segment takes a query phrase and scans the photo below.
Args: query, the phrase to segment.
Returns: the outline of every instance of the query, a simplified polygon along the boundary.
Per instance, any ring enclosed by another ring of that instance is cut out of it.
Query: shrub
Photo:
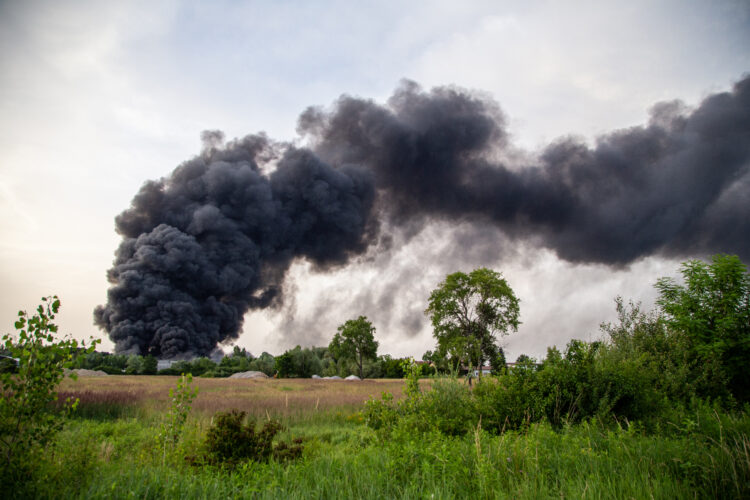
[[[264,462],[272,458],[279,460],[289,460],[298,458],[301,454],[303,449],[300,439],[295,440],[291,445],[282,442],[274,446],[273,442],[274,438],[283,428],[279,421],[273,420],[266,421],[261,429],[257,431],[255,419],[251,419],[246,423],[246,412],[235,410],[215,414],[214,423],[207,433],[203,457],[205,462],[209,464],[232,467],[247,461]]]
[[[477,413],[482,417],[482,428],[488,431],[499,433],[507,430],[520,428],[542,419],[545,414],[545,408],[543,396],[538,383],[538,376],[536,372],[529,371],[522,373],[513,373],[492,379],[482,380],[472,391]]]
[[[397,426],[405,430],[410,430],[422,433],[436,431],[448,435],[463,435],[471,428],[476,427],[477,416],[470,390],[455,379],[435,380],[430,391],[422,393],[418,384],[420,368],[413,360],[402,360],[403,369],[406,374],[404,392],[407,398],[395,404],[392,395],[385,391],[380,400],[370,399],[365,404],[364,416],[366,424],[373,429],[389,433]]]
[[[393,402],[393,395],[385,390],[379,400],[372,398],[365,402],[365,407],[363,413],[366,425],[375,430],[387,429],[391,429],[398,419],[398,415],[395,404]]]
[[[469,388],[454,378],[434,380],[431,390],[424,393],[417,404],[416,413],[421,421],[443,434],[457,436],[466,434],[469,430],[476,427],[476,423],[479,417]]]
[[[64,369],[71,367],[74,354],[78,351],[78,342],[71,338],[60,340],[54,338],[59,329],[52,321],[59,310],[60,302],[57,296],[42,298],[43,303],[37,307],[36,315],[30,316],[24,311],[19,312],[15,327],[18,332],[17,339],[7,333],[3,338],[5,351],[13,358],[17,359],[17,373],[4,372],[0,374],[0,490],[7,489],[21,491],[27,486],[38,461],[43,458],[41,452],[63,426],[65,413],[74,410],[77,402],[67,401],[61,414],[54,405],[57,400],[57,387],[64,375]],[[93,351],[97,341],[93,341],[89,351]]]

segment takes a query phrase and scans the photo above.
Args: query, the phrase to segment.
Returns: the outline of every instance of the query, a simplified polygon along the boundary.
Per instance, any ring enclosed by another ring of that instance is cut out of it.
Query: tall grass
[[[370,396],[386,391],[393,393],[396,399],[401,398],[403,381],[399,380],[384,380],[344,381],[304,379],[233,379],[195,378],[193,383],[198,389],[198,395],[192,406],[194,412],[211,415],[217,412],[237,409],[258,416],[287,416],[335,410],[357,411]],[[171,376],[110,376],[112,377],[80,378],[75,381],[67,379],[61,385],[60,393],[66,396],[80,397],[82,409],[89,401],[95,407],[97,399],[108,400],[116,404],[120,400],[131,406],[137,406],[148,411],[165,411],[169,405],[169,389],[175,385],[179,377]],[[432,381],[426,380],[421,382],[426,388]]]
[[[646,434],[637,424],[621,425],[591,421],[556,429],[546,423],[531,423],[525,430],[493,435],[478,425],[462,437],[450,437],[436,430],[417,433],[398,426],[387,438],[362,424],[362,420],[350,398],[366,398],[368,389],[374,397],[384,389],[382,383],[366,386],[340,382],[320,385],[288,380],[234,385],[200,384],[199,398],[204,397],[205,409],[192,412],[177,450],[165,459],[158,443],[162,404],[139,396],[150,391],[135,378],[118,393],[111,385],[99,386],[94,382],[77,386],[83,409],[109,400],[140,409],[104,418],[95,412],[69,421],[39,472],[37,496],[58,498],[518,498],[750,498],[750,418],[747,411],[730,414],[705,406],[691,412],[676,410],[658,434]],[[200,447],[211,421],[213,408],[249,404],[240,400],[244,397],[274,402],[267,414],[258,404],[257,419],[280,417],[289,430],[280,438],[303,437],[305,450],[302,459],[291,463],[248,463],[231,472],[214,467],[193,467],[183,459]],[[306,395],[305,399],[289,401],[291,409],[286,411],[286,396]],[[133,390],[127,402],[118,398],[128,387]],[[222,402],[222,395],[232,395]]]
[[[496,437],[480,429],[459,439],[437,434],[415,436],[395,435],[390,442],[381,442],[375,432],[355,422],[335,418],[327,426],[324,420],[304,422],[292,430],[306,439],[305,458],[292,464],[249,464],[232,473],[213,468],[195,468],[177,463],[162,465],[149,453],[151,434],[137,422],[84,424],[68,431],[69,442],[81,444],[62,446],[57,454],[75,457],[84,464],[76,468],[84,478],[79,489],[69,484],[65,496],[88,498],[466,498],[747,498],[748,492],[747,435],[737,440],[696,445],[704,436],[696,434],[672,437],[646,436],[623,430],[609,430],[592,423],[556,431],[547,424],[533,424],[526,433],[510,432]],[[131,456],[125,449],[140,451],[144,456]]]

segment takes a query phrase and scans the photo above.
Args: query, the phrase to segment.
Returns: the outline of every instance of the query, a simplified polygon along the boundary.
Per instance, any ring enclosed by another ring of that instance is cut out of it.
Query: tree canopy
[[[681,269],[684,285],[671,278],[660,278],[655,286],[659,292],[658,304],[664,313],[669,326],[684,333],[688,338],[690,350],[703,366],[706,385],[718,388],[725,387],[740,401],[750,401],[750,374],[747,370],[747,361],[750,357],[750,277],[745,266],[737,256],[720,254],[712,257],[711,264],[695,259],[684,263]],[[715,390],[710,396],[720,396]]]
[[[363,378],[363,364],[366,359],[374,360],[377,356],[378,343],[374,338],[375,329],[371,322],[364,316],[360,316],[356,319],[348,320],[344,324],[339,326],[329,346],[329,350],[335,359],[352,359],[357,365],[360,378]]]
[[[460,362],[468,362],[479,369],[486,359],[499,366],[501,349],[497,344],[497,337],[517,330],[519,323],[519,301],[501,273],[485,268],[478,268],[468,274],[458,272],[448,275],[430,295],[428,307],[425,312],[431,319],[433,334],[438,342],[438,348]]]

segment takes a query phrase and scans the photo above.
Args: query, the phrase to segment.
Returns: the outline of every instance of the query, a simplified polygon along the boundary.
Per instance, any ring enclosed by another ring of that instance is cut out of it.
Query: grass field
[[[748,492],[745,479],[750,477],[750,421],[746,415],[695,414],[661,434],[646,434],[634,426],[624,428],[591,422],[555,430],[545,422],[495,436],[478,427],[467,435],[453,438],[436,432],[416,433],[401,428],[386,436],[363,424],[362,402],[387,390],[401,398],[403,380],[339,381],[281,379],[193,379],[199,391],[176,449],[164,449],[159,438],[169,406],[169,389],[175,387],[178,377],[146,376],[112,376],[65,380],[60,387],[62,397],[72,395],[81,398],[78,415],[68,422],[43,462],[31,496],[39,498],[360,498],[364,499],[465,498],[744,498]],[[230,409],[247,410],[261,421],[277,417],[287,426],[280,439],[303,438],[303,457],[290,463],[246,463],[234,469],[189,465],[185,459],[200,450],[215,412]],[[422,389],[427,390],[431,382],[422,380]]]
[[[198,395],[191,408],[197,415],[211,415],[217,412],[236,409],[258,416],[289,416],[332,411],[351,413],[358,411],[369,397],[379,397],[383,391],[391,392],[397,399],[402,397],[403,380],[379,379],[356,381],[312,379],[255,379],[195,378],[192,385],[198,388]],[[169,389],[175,387],[179,376],[109,376],[105,377],[81,377],[76,380],[66,378],[61,385],[59,393],[62,400],[69,396],[79,398],[82,412],[92,406],[107,406],[128,409],[138,408],[148,411],[165,411],[169,404]],[[422,380],[423,387],[429,386],[429,380]]]

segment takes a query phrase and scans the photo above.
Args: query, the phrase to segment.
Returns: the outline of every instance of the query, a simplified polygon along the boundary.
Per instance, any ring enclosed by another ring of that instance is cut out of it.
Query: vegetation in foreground
[[[716,256],[711,264],[688,263],[683,267],[684,285],[666,279],[658,282],[661,312],[643,313],[638,306],[617,301],[618,323],[601,325],[606,338],[596,342],[571,341],[563,352],[551,347],[541,364],[528,359],[496,377],[485,377],[472,387],[453,376],[420,383],[418,366],[408,364],[401,394],[387,389],[362,405],[325,402],[328,387],[384,388],[384,383],[273,380],[258,382],[206,380],[198,384],[217,403],[243,382],[286,403],[248,414],[211,407],[200,408],[192,378],[143,378],[152,384],[164,379],[175,385],[162,399],[137,396],[120,400],[117,391],[96,391],[94,381],[63,383],[64,397],[79,398],[76,414],[59,413],[53,404],[40,407],[39,415],[22,428],[23,440],[7,427],[24,409],[10,402],[36,394],[41,402],[56,394],[62,366],[70,363],[70,344],[45,344],[54,330],[43,307],[29,322],[39,341],[6,342],[34,371],[21,367],[16,375],[3,375],[2,414],[3,488],[17,497],[105,498],[554,498],[746,498],[750,496],[750,421],[747,376],[750,281],[743,265],[735,257]],[[448,346],[465,359],[484,356],[480,341],[488,336],[473,323],[470,329],[450,329]],[[301,405],[289,412],[289,393],[306,386],[319,391],[315,407]],[[254,398],[252,391],[238,392],[226,404]],[[105,405],[90,394],[108,394],[113,398]],[[33,373],[34,386],[23,383]]]
[[[405,426],[397,428],[385,439],[381,433],[363,424],[361,414],[340,412],[308,413],[282,420],[286,430],[280,433],[282,443],[301,438],[302,454],[295,460],[242,461],[229,467],[209,464],[197,466],[185,460],[203,447],[212,422],[208,416],[190,416],[176,448],[165,455],[159,444],[160,414],[153,412],[134,418],[92,418],[72,420],[59,435],[36,471],[30,496],[62,498],[553,498],[747,498],[750,420],[745,413],[726,413],[704,405],[690,412],[674,412],[673,419],[658,433],[649,433],[636,426],[619,426],[595,420],[556,429],[545,421],[497,435],[479,425],[463,435],[452,436],[433,429],[417,433]]]

